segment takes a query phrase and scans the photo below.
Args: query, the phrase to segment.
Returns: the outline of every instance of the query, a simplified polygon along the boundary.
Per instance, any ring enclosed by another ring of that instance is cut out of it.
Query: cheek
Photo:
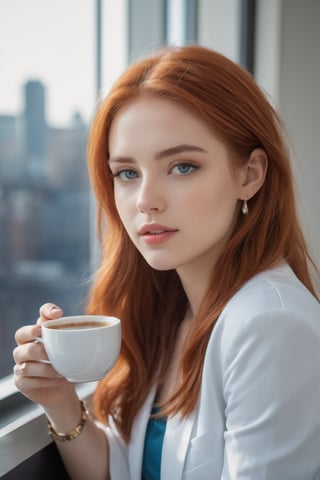
[[[119,189],[115,188],[114,193],[114,199],[116,208],[121,219],[122,218],[129,214],[127,213],[130,209],[131,208],[130,195],[122,190],[123,189]]]
[[[134,224],[135,216],[136,212],[135,203],[132,202],[129,194],[118,193],[115,191],[114,197],[116,209],[121,222],[128,234],[133,241],[136,228]]]
[[[114,199],[115,207],[121,219],[122,203],[115,191],[114,195]]]
[[[206,224],[209,228],[214,227],[226,230],[233,226],[237,215],[237,198],[232,195],[232,190],[224,189],[217,189],[214,191],[199,191],[190,198],[187,199],[185,203],[185,215],[201,226],[202,224],[202,229]]]

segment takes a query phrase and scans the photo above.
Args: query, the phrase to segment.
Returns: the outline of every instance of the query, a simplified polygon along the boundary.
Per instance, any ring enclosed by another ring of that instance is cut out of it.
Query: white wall
[[[301,196],[301,207],[303,220],[311,246],[319,266],[320,264],[320,149],[319,145],[320,131],[320,0],[283,0],[282,13],[281,54],[279,96],[279,105],[293,145],[295,168],[297,183]]]
[[[198,35],[198,42],[202,45],[218,51],[235,61],[239,61],[240,39],[240,22],[239,18],[240,10],[240,0],[199,0],[198,6],[199,10]]]
[[[307,239],[316,262],[320,267],[320,159],[318,141],[320,133],[320,0],[258,0],[257,30],[256,71],[257,82],[264,88],[278,108],[287,128],[292,149],[292,156],[297,188],[298,198],[302,221]]]
[[[282,0],[258,0],[257,5],[255,59],[255,77],[258,83],[265,91],[269,96],[276,108],[279,101],[280,77],[280,68],[281,60],[280,56],[282,11]]]

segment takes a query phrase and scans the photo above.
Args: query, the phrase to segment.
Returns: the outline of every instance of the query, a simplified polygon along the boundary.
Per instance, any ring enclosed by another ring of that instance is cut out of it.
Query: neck
[[[177,271],[186,294],[189,302],[189,308],[190,314],[187,316],[195,317],[199,310],[200,306],[207,291],[209,285],[212,269],[210,268],[205,268],[194,269],[182,268]]]

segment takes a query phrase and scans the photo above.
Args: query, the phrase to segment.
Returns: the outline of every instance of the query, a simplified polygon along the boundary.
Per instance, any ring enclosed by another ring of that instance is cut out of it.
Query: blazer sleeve
[[[320,478],[320,330],[314,321],[294,312],[279,308],[279,310],[262,312],[247,318],[243,315],[240,327],[230,324],[225,328],[221,354],[226,425],[224,436],[225,443],[224,460],[221,480],[312,480]]]

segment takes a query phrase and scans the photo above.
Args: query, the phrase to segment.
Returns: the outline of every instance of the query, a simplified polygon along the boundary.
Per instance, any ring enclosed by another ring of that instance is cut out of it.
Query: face
[[[171,100],[149,96],[145,96],[134,100],[119,111],[114,118],[109,135],[110,167],[114,180],[114,191],[116,207],[123,224],[134,244],[149,264],[154,268],[160,270],[176,269],[180,273],[187,269],[207,269],[213,266],[233,228],[238,210],[240,176],[231,165],[230,156],[224,143],[219,140],[205,122],[188,109]]]

